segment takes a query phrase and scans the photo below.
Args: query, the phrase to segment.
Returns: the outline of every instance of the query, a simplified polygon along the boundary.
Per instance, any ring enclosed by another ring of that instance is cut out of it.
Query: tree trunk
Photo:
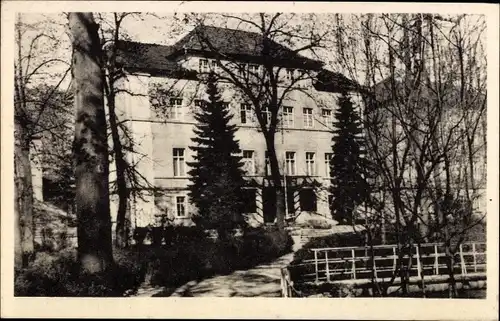
[[[97,273],[107,270],[113,262],[112,252],[111,225],[109,205],[109,185],[108,181],[109,165],[103,89],[103,76],[101,66],[101,50],[98,32],[98,26],[95,22],[92,13],[69,13],[69,27],[72,37],[73,52],[72,63],[72,73],[76,114],[73,153],[75,165],[77,230],[78,238],[78,257],[82,270],[91,273]]]
[[[274,131],[270,131],[265,134],[266,145],[271,169],[271,178],[275,189],[276,197],[276,218],[277,226],[279,230],[284,230],[285,214],[285,196],[283,187],[282,178],[280,172],[278,160],[275,147],[275,138]]]
[[[24,139],[16,140],[15,149],[15,210],[16,214],[15,247],[15,264],[16,268],[22,268],[27,267],[28,263],[33,259],[34,253],[34,231],[33,208],[33,196],[30,157],[29,145]],[[16,130],[22,131],[22,128],[16,124]]]
[[[14,198],[15,228],[15,268],[25,268],[34,257],[34,234],[33,207],[33,194],[30,151],[31,133],[30,129],[31,121],[26,113],[25,84],[22,66],[21,43],[21,30],[18,26],[17,31],[17,47],[18,45],[17,60],[15,66],[15,85],[14,90],[15,112],[14,123],[15,127],[14,134],[15,138],[14,155],[14,166],[15,174],[14,178],[15,188]],[[20,14],[18,17],[20,24]]]
[[[109,89],[108,101],[110,130],[112,138],[116,169],[116,179],[118,198],[118,207],[116,220],[115,243],[117,247],[123,248],[128,246],[128,234],[126,221],[128,194],[125,175],[127,165],[125,161],[122,145],[119,134],[119,130],[115,110],[115,93],[113,88],[114,84],[111,82]]]

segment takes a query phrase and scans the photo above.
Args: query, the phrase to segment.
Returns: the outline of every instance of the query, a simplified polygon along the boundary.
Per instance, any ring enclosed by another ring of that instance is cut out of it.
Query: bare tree
[[[261,13],[251,17],[222,14],[222,18],[229,22],[238,23],[238,30],[230,29],[230,39],[223,39],[223,43],[241,42],[241,31],[249,28],[256,31],[248,37],[248,43],[241,46],[250,46],[246,49],[262,58],[254,67],[250,68],[240,62],[233,53],[227,52],[216,38],[211,35],[211,28],[205,25],[206,16],[197,17],[196,21],[195,36],[198,40],[202,50],[210,52],[217,65],[217,75],[219,80],[231,84],[241,93],[244,100],[250,104],[259,127],[265,139],[269,160],[271,181],[275,191],[276,203],[276,220],[278,228],[283,229],[285,220],[285,199],[283,181],[280,170],[279,158],[276,152],[276,134],[279,128],[279,123],[283,106],[288,98],[295,92],[300,92],[306,96],[314,99],[304,84],[315,78],[317,72],[321,69],[322,63],[316,60],[306,58],[300,55],[305,52],[312,52],[321,46],[326,33],[319,34],[316,24],[306,31],[300,26],[293,27],[289,24],[292,16],[280,13],[272,14]],[[279,44],[296,45],[296,49],[289,49]],[[299,69],[292,75],[292,69]]]
[[[15,150],[14,154],[15,172],[15,194],[16,232],[15,259],[16,267],[26,266],[34,256],[34,245],[35,225],[33,217],[33,191],[31,161],[31,154],[33,139],[48,131],[55,132],[62,124],[55,122],[47,122],[46,117],[49,106],[54,107],[53,101],[61,85],[69,71],[67,67],[68,63],[64,59],[51,56],[47,51],[55,46],[61,46],[61,41],[51,27],[54,22],[49,19],[44,19],[36,23],[24,23],[22,15],[18,15],[16,25],[16,47],[14,84],[15,132]],[[59,67],[64,71],[52,73],[52,78],[57,79],[55,85],[42,87],[38,85],[46,78],[47,69]],[[40,26],[43,31],[39,31]]]
[[[361,74],[366,85],[372,88],[367,103],[366,125],[369,157],[376,163],[378,170],[377,189],[383,200],[379,196],[382,221],[393,219],[399,254],[398,270],[403,294],[407,293],[413,247],[420,248],[420,244],[432,239],[447,244],[447,257],[453,257],[457,244],[478,221],[470,219],[470,211],[457,211],[454,220],[448,220],[444,214],[434,215],[432,203],[437,210],[447,195],[454,194],[453,199],[470,188],[460,183],[460,171],[455,170],[457,161],[467,164],[468,148],[462,148],[464,142],[471,141],[475,131],[482,122],[481,115],[484,101],[480,99],[465,101],[465,97],[484,97],[482,86],[471,86],[472,82],[465,84],[463,71],[459,73],[464,56],[469,57],[474,55],[473,51],[464,55],[463,48],[457,47],[451,40],[459,29],[470,37],[477,28],[452,27],[461,23],[461,18],[450,19],[434,15],[385,14],[378,16],[367,15],[359,17],[358,24],[341,30],[347,34],[357,27],[363,43],[354,43],[344,40],[347,36],[341,34],[338,38],[340,56],[352,56],[365,57],[354,61],[343,59],[342,63],[353,76]],[[454,248],[448,246],[451,235],[455,235]],[[462,222],[460,230],[456,228],[457,222]],[[470,47],[478,48],[476,35],[475,46]],[[422,273],[422,283],[426,282]],[[439,221],[439,227],[434,226]]]
[[[78,224],[77,230],[78,236],[78,257],[83,270],[91,273],[95,273],[107,270],[113,262],[112,252],[108,176],[109,167],[105,112],[104,107],[104,76],[102,70],[102,57],[97,25],[92,13],[70,13],[68,17],[73,46],[72,69],[76,113],[75,126],[75,138],[73,148],[75,167],[76,189],[76,208]]]

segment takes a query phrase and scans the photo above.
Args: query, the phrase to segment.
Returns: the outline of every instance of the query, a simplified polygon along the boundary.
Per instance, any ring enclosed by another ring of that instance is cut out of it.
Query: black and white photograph
[[[498,150],[498,117],[498,75],[498,5],[445,5],[431,12],[427,6],[382,10],[374,3],[349,10],[338,3],[303,3],[225,2],[134,2],[96,3],[46,2],[32,7],[7,1],[9,11],[2,9],[2,21],[8,12],[9,30],[2,30],[2,223],[2,285],[2,295],[16,299],[112,298],[125,305],[138,298],[147,302],[182,302],[183,309],[195,309],[196,298],[279,298],[279,308],[298,305],[308,317],[307,304],[320,300],[334,313],[336,306],[367,299],[388,303],[397,318],[399,298],[405,304],[433,304],[433,309],[456,306],[456,317],[496,318],[498,304],[498,243],[498,206]],[[489,307],[461,315],[460,310],[477,303]],[[237,301],[248,309],[259,309],[252,301]],[[88,312],[80,305],[81,316]]]

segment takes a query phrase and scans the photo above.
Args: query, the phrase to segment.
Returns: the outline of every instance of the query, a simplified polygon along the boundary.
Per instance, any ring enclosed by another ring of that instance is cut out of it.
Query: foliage
[[[327,236],[314,238],[310,240],[310,241],[303,245],[303,247],[294,254],[294,258],[292,263],[298,263],[304,260],[313,258],[313,254],[309,249],[318,248],[343,247],[354,246],[365,246],[365,238],[363,234],[353,233],[345,233],[343,234],[334,234]]]
[[[291,251],[293,243],[292,239],[285,231],[269,230],[259,228],[246,230],[242,237],[230,237],[222,241],[205,238],[201,238],[196,240],[179,237],[172,237],[178,241],[161,247],[147,247],[147,259],[152,265],[153,272],[152,283],[169,287],[177,286],[194,279],[201,279],[218,274],[227,274],[237,269],[245,269],[250,268],[260,263],[267,262]],[[198,230],[178,229],[184,233],[198,234]]]
[[[331,229],[334,225],[333,223],[323,219],[314,218],[310,218],[304,222],[297,224],[303,228],[320,229]]]
[[[317,248],[325,248],[351,246],[365,246],[365,236],[360,233],[345,233],[343,234],[334,234],[327,236],[314,238],[310,240],[300,249],[294,253],[294,257],[289,267],[291,278],[292,280],[296,280],[300,276],[307,274],[314,273],[315,269],[314,264],[302,265],[297,265],[306,260],[310,260],[314,259],[314,254],[310,249]]]
[[[15,285],[14,292],[16,296],[33,296],[84,297],[121,296],[128,290],[137,288],[144,277],[144,269],[137,254],[124,252],[115,252],[115,260],[116,264],[108,271],[104,273],[91,274],[80,271],[75,250],[66,250],[56,254],[52,254],[45,252],[38,253],[36,259],[28,268],[21,270],[16,270],[15,275]]]
[[[362,134],[361,120],[349,96],[344,92],[339,99],[339,108],[335,114],[335,118],[332,142],[333,144],[332,148],[334,153],[330,165],[332,181],[331,191],[333,198],[331,207],[332,217],[342,223],[352,223],[355,219],[353,215],[357,206],[367,199],[369,192],[368,185],[365,175],[368,163],[363,156],[361,133]]]
[[[216,86],[216,76],[212,73],[208,75],[207,88],[208,101],[201,104],[200,109],[195,116],[197,123],[195,131],[196,136],[191,140],[197,145],[189,147],[195,152],[194,162],[187,164],[192,168],[189,172],[191,183],[189,187],[191,201],[198,207],[198,212],[193,218],[196,224],[204,228],[219,230],[219,236],[223,236],[228,231],[245,223],[242,214],[243,201],[241,189],[244,185],[241,157],[234,155],[240,152],[238,141],[234,138],[237,127],[229,124],[232,118],[228,108],[222,102]]]

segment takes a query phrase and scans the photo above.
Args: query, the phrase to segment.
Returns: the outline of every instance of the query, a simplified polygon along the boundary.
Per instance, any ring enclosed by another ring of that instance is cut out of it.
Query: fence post
[[[417,245],[415,245],[416,250],[417,262],[417,275],[420,279],[421,277],[421,264],[420,259],[419,246]]]
[[[464,259],[463,250],[462,244],[461,243],[459,247],[460,253],[461,266],[462,274],[465,275],[467,274],[467,272]]]
[[[328,251],[325,251],[326,270],[327,282],[330,282],[330,274],[328,258]]]
[[[314,251],[315,267],[316,283],[319,283],[318,266],[318,259],[317,252],[316,250],[312,250]]]
[[[356,279],[356,273],[355,256],[355,250],[353,249],[351,250],[352,256],[352,278],[355,279]]]
[[[282,296],[284,297],[288,297],[288,285],[286,283],[285,272],[285,268],[282,268],[281,271],[281,282]]]
[[[439,259],[437,247],[437,244],[435,244],[434,247],[435,263],[434,261],[435,269],[435,274],[438,275],[439,275]]]
[[[472,243],[473,256],[474,272],[477,272],[477,268],[476,251],[476,243]]]
[[[396,269],[397,259],[396,252],[396,248],[397,247],[393,246],[393,271],[397,270]]]

